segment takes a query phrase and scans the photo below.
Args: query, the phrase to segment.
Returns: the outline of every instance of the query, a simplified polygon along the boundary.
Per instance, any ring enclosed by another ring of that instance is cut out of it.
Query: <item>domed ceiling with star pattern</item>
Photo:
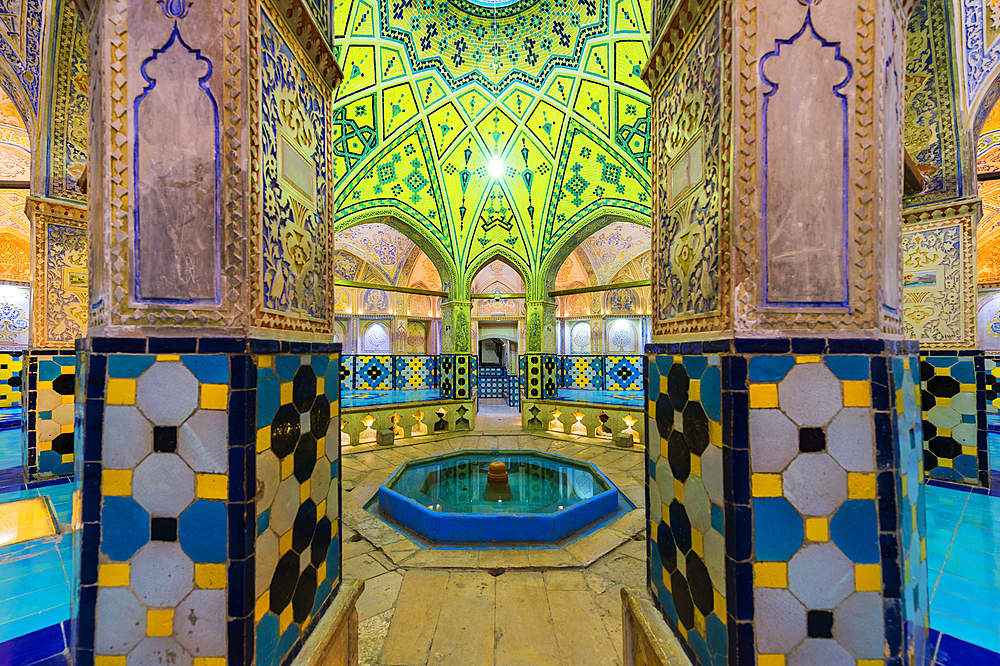
[[[467,294],[475,272],[501,254],[527,276],[529,294],[544,295],[538,285],[553,280],[568,251],[601,227],[621,221],[650,225],[650,97],[639,75],[647,57],[649,0],[519,0],[507,3],[484,0],[339,0],[336,8],[338,57],[346,76],[336,95],[332,142],[338,232],[365,222],[384,221],[400,230],[438,263],[455,299]]]

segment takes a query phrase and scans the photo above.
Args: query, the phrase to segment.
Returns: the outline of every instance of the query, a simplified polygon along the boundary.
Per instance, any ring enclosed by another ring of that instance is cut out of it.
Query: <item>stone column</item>
[[[477,379],[476,372],[477,350],[472,349],[471,330],[471,301],[449,301],[442,304],[442,319],[441,352],[439,364],[441,397],[462,400],[474,400],[476,396],[475,387]],[[471,408],[465,404],[466,410]]]
[[[82,3],[91,34],[90,241],[90,328],[78,344],[77,472],[82,488],[82,534],[77,546],[80,590],[75,663],[276,664],[289,661],[340,589],[339,344],[333,343],[332,211],[328,209],[330,100],[339,75],[326,28],[331,23],[295,1],[152,2],[98,0]]]
[[[900,295],[901,149],[904,34],[909,7],[892,0],[862,0],[854,4],[780,0],[689,0],[655,21],[652,56],[643,73],[653,94],[653,342],[646,349],[649,589],[666,620],[701,664],[923,664],[928,606],[923,507],[918,345],[903,340]]]

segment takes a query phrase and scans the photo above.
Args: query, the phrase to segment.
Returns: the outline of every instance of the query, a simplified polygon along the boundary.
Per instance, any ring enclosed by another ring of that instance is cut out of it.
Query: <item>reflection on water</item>
[[[433,510],[448,513],[550,513],[567,508],[610,489],[610,485],[588,467],[573,462],[520,451],[480,451],[413,463],[388,484],[391,489]],[[501,461],[506,465],[511,498],[497,501],[483,499],[487,486],[487,478],[490,462]]]

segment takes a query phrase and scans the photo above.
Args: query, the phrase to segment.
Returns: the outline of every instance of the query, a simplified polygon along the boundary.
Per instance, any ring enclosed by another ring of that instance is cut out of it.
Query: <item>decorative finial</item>
[[[166,18],[176,20],[185,18],[193,2],[184,0],[157,0]]]

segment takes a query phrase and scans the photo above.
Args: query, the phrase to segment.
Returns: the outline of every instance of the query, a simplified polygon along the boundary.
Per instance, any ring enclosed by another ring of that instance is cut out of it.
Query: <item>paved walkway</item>
[[[595,439],[514,433],[480,434],[481,419],[475,431],[466,436],[344,453],[344,577],[366,579],[366,589],[358,603],[361,664],[365,666],[461,666],[621,664],[622,636],[620,586],[645,586],[644,449],[621,450]],[[541,449],[597,464],[638,508],[607,525],[560,548],[482,549],[423,549],[361,508],[396,466],[406,460],[458,449]]]

